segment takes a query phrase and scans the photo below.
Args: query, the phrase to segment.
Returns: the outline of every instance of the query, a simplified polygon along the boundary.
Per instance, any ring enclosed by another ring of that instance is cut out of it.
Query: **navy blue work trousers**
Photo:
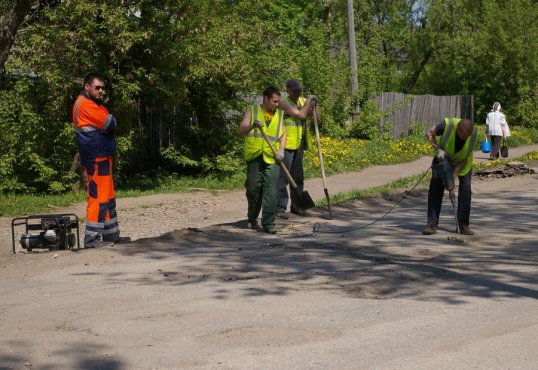
[[[459,180],[458,195],[458,202],[457,217],[459,226],[466,225],[464,226],[469,226],[470,213],[471,209],[471,183],[472,171],[469,171],[465,176],[458,176]],[[445,188],[443,181],[439,179],[435,180],[431,178],[428,194],[428,204],[427,221],[437,227],[439,219]]]
[[[294,150],[290,150],[286,149],[284,154],[285,154],[283,162],[297,186],[298,190],[297,190],[290,185],[290,192],[289,196],[287,186],[290,183],[281,169],[278,181],[278,199],[277,212],[285,212],[287,208],[289,198],[291,195],[292,201],[290,206],[292,210],[298,210],[300,208],[293,200],[297,191],[302,194],[304,187],[304,175],[303,162],[304,152],[303,148],[304,144],[304,140],[301,140],[301,143],[298,149]]]

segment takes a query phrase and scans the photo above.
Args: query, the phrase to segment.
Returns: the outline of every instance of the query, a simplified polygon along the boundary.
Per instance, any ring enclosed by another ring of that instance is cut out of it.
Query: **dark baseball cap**
[[[286,88],[287,88],[293,91],[299,91],[303,89],[303,87],[300,82],[296,79],[290,79],[286,84]]]

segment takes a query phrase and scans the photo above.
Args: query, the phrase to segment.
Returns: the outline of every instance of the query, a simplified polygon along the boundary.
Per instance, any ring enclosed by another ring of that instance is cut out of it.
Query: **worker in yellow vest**
[[[283,219],[288,219],[289,215],[286,212],[290,195],[292,199],[290,207],[290,211],[295,214],[302,216],[308,216],[307,212],[299,207],[294,201],[294,192],[302,193],[304,188],[303,151],[308,149],[309,137],[309,133],[306,124],[306,118],[314,112],[318,121],[320,118],[320,112],[317,104],[317,98],[314,94],[306,98],[300,97],[303,87],[297,79],[292,79],[286,82],[286,91],[289,96],[282,100],[279,107],[284,113],[284,124],[287,137],[286,145],[284,155],[284,163],[297,186],[297,189],[290,188],[290,194],[288,194],[288,180],[281,170],[278,182],[278,193],[277,216]]]
[[[473,159],[473,152],[477,139],[477,130],[473,125],[472,121],[468,119],[450,118],[445,118],[445,120],[428,130],[426,136],[431,145],[437,152],[442,151],[434,159],[433,164],[437,164],[437,158],[442,157],[446,154],[450,160],[452,165],[454,177],[458,176],[459,180],[458,195],[458,205],[457,216],[460,233],[466,235],[473,235],[474,233],[469,227],[469,223],[471,207],[471,183]],[[431,178],[428,194],[428,201],[427,224],[421,234],[428,235],[437,233],[437,228],[445,187],[443,180]],[[436,136],[441,136],[440,143],[437,142]]]
[[[277,88],[270,86],[263,93],[263,101],[261,105],[253,105],[246,110],[238,131],[239,136],[246,136],[244,151],[244,157],[247,162],[247,178],[245,184],[248,207],[247,213],[248,219],[248,228],[252,229],[256,228],[258,215],[262,210],[262,226],[265,232],[274,235],[277,231],[275,224],[277,201],[277,184],[280,171],[279,163],[284,159],[284,149],[286,145],[286,132],[284,128],[284,112],[278,109],[281,98],[280,92]],[[277,152],[276,158],[270,147],[259,130],[253,123],[258,121]]]

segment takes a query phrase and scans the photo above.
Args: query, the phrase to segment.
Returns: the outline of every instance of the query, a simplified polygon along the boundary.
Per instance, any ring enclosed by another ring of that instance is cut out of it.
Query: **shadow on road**
[[[108,354],[101,356],[95,354],[115,351],[112,347],[108,348],[106,346],[89,343],[79,344],[81,343],[65,343],[64,350],[52,352],[48,354],[48,358],[60,359],[61,363],[51,360],[48,364],[47,362],[41,363],[35,367],[28,359],[20,356],[14,356],[0,352],[0,369],[33,369],[35,368],[42,369],[75,368],[81,370],[115,370],[125,368],[126,364],[112,355]],[[26,348],[28,351],[28,357],[35,356],[31,354],[37,350],[30,348],[32,346],[23,341],[18,341],[15,343],[11,342],[12,347],[18,348],[21,352]],[[73,367],[64,364],[77,364]],[[42,345],[46,346],[46,342]],[[20,366],[24,363],[24,367]]]
[[[535,233],[538,219],[534,212],[538,204],[535,192],[502,194],[492,201],[489,196],[476,196],[473,200],[472,227],[476,232],[476,236],[462,236],[455,234],[455,221],[449,201],[445,199],[438,235],[424,236],[419,233],[425,224],[425,192],[417,192],[405,200],[389,214],[385,214],[399,197],[344,202],[333,207],[333,221],[317,217],[326,214],[326,209],[315,209],[311,218],[292,218],[285,223],[279,220],[280,233],[275,236],[264,234],[262,230],[246,230],[244,221],[218,225],[202,229],[178,230],[155,238],[139,240],[134,245],[120,249],[118,253],[142,256],[149,259],[166,260],[169,268],[134,281],[140,284],[190,285],[218,281],[222,283],[215,289],[214,299],[222,299],[238,289],[246,296],[273,295],[287,294],[291,290],[306,290],[327,289],[339,291],[352,297],[377,299],[400,298],[443,301],[452,304],[464,303],[469,297],[496,298],[505,297],[538,299],[537,275],[533,268],[538,262],[535,250],[538,245]],[[108,277],[115,283],[128,278],[119,274]],[[228,290],[226,283],[243,282],[243,284],[231,284]],[[459,240],[447,240],[456,236]]]

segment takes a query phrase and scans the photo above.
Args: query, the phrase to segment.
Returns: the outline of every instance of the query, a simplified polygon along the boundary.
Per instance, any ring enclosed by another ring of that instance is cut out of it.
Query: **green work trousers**
[[[280,168],[278,164],[268,164],[264,162],[262,154],[256,158],[247,162],[247,178],[245,182],[246,195],[248,203],[248,217],[249,221],[253,221],[257,219],[261,209],[262,211],[262,227],[266,230],[275,226],[278,190],[277,185],[280,172]]]

